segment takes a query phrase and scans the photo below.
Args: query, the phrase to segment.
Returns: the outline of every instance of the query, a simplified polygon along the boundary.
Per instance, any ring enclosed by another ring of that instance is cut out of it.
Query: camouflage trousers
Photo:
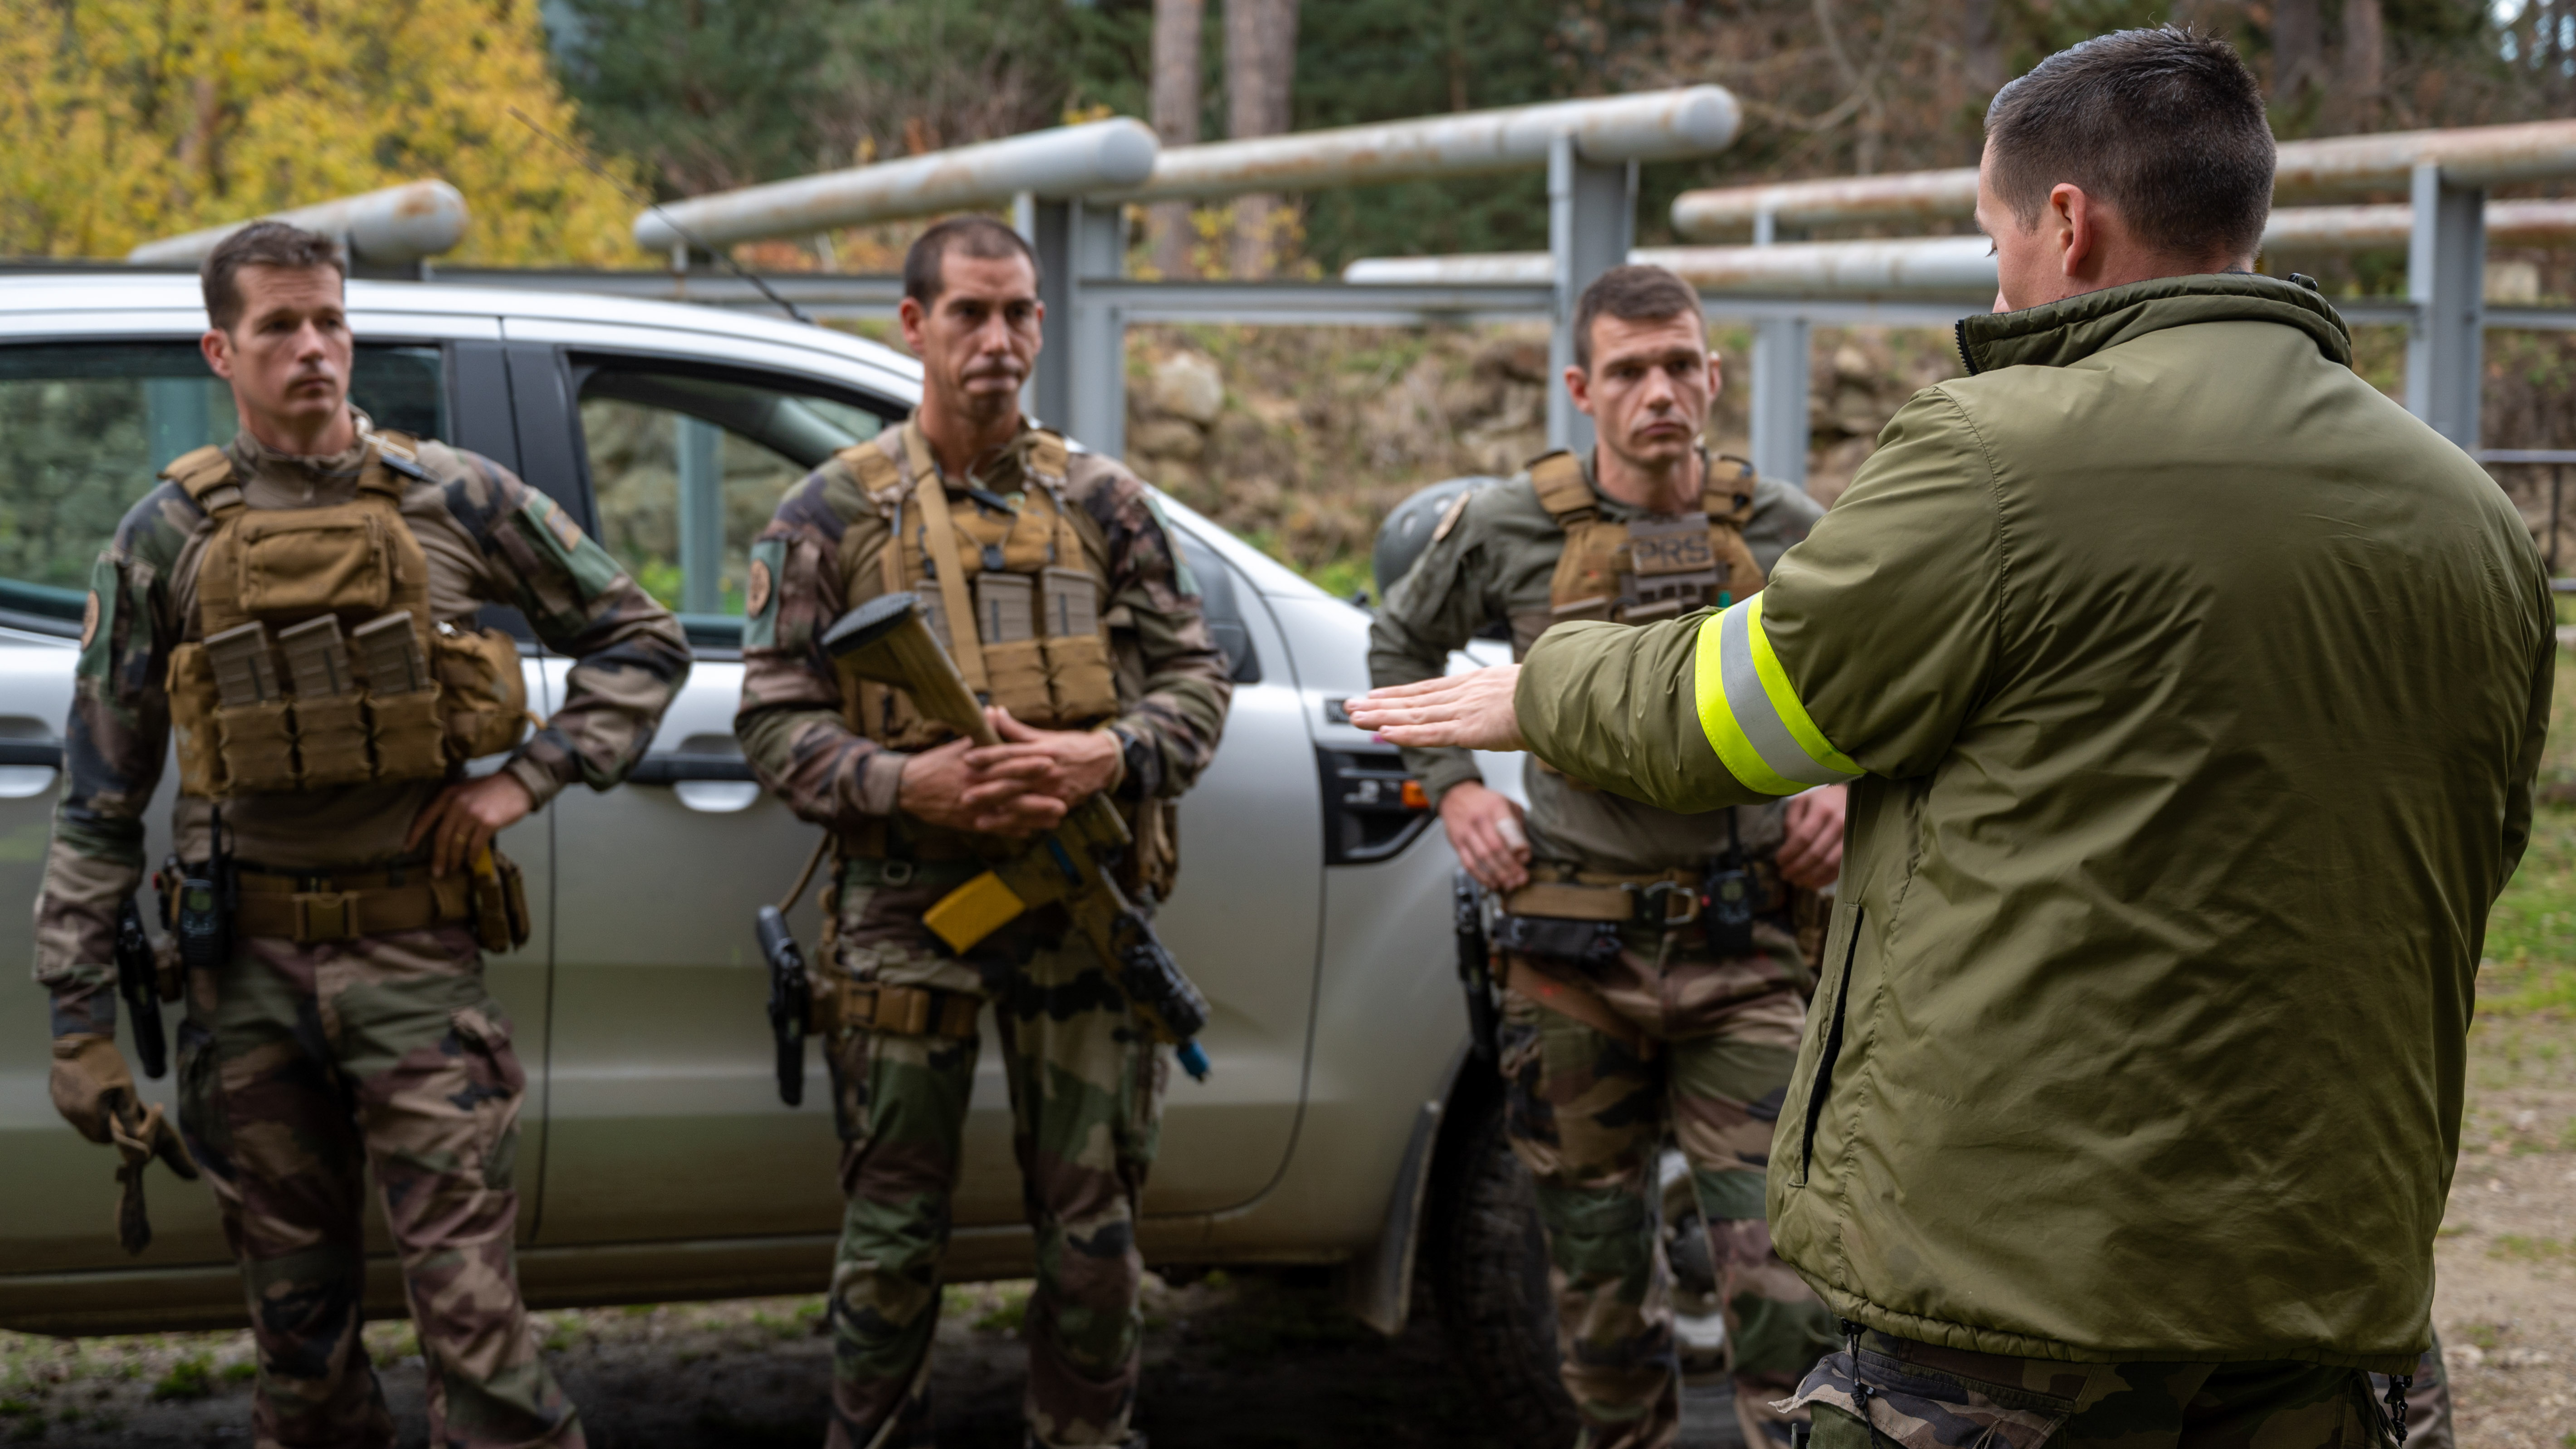
[[[1866,1389],[1866,1428],[1862,1420],[1852,1352],[1839,1351],[1818,1362],[1793,1402],[1812,1408],[1814,1449],[1867,1449],[1891,1443],[1906,1449],[2164,1449],[2378,1449],[2394,1443],[2372,1391],[2372,1376],[2357,1369],[2286,1361],[2222,1363],[2080,1363],[2016,1358],[1944,1348],[1869,1331],[1858,1339],[1858,1386]]]
[[[1037,1280],[1024,1317],[1029,1363],[1024,1409],[1034,1443],[1050,1447],[1126,1444],[1142,1362],[1138,1202],[1155,1152],[1166,1061],[1143,1034],[1086,943],[1072,936],[1055,948],[1006,943],[969,964],[933,951],[920,931],[919,912],[946,890],[944,885],[846,889],[839,897],[837,959],[858,979],[978,993],[992,1002],[1009,1093],[1025,1211],[1035,1237]],[[834,1377],[829,1445],[839,1449],[929,1445],[928,1361],[941,1303],[940,1259],[949,1237],[963,1131],[981,1042],[850,1029],[829,1042],[846,1206],[831,1288]]]
[[[243,1272],[258,1360],[253,1432],[258,1446],[392,1446],[395,1430],[359,1334],[365,1271],[362,1226],[365,1173],[373,1168],[426,1367],[430,1443],[438,1446],[583,1445],[579,1420],[544,1364],[517,1286],[512,1237],[519,1206],[512,1175],[525,1077],[511,1045],[509,1020],[485,989],[479,954],[468,930],[450,927],[307,945],[260,937],[242,941],[222,969],[194,977],[177,1045],[182,1133],[217,1197],[228,1242]]]
[[[1757,927],[1757,956],[1724,960],[1710,954],[1696,926],[1679,930],[1627,927],[1616,962],[1587,968],[1531,960],[1522,964],[1590,990],[1636,1032],[1631,1044],[1515,991],[1506,993],[1507,1130],[1516,1154],[1533,1174],[1550,1251],[1564,1382],[1580,1413],[1585,1449],[1659,1449],[1678,1434],[1679,1390],[1669,1271],[1662,1245],[1657,1166],[1668,1133],[1689,1163],[1691,1191],[1707,1229],[1725,1323],[1738,1420],[1750,1449],[1787,1445],[1791,1417],[1770,1408],[1833,1343],[1831,1316],[1774,1250],[1764,1217],[1764,1184],[1775,1123],[1793,1065],[1806,1010],[1785,962],[1797,959],[1787,936]]]

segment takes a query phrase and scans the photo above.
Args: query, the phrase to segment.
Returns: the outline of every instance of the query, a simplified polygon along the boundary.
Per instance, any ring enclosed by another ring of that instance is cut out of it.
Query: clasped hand
[[[1121,738],[1107,730],[1045,730],[1026,725],[1001,708],[988,708],[987,715],[1002,743],[982,747],[962,738],[906,758],[898,794],[898,808],[917,819],[944,828],[1021,838],[1055,827],[1074,804],[1117,783],[1123,768]]]

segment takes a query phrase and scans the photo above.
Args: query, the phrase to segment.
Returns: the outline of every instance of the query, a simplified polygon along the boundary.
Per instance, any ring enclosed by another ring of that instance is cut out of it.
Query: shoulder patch
[[[747,649],[775,647],[780,598],[777,577],[784,567],[787,540],[780,537],[764,537],[753,542],[750,549],[750,559],[746,591],[743,647]]]
[[[1442,514],[1431,536],[1431,542],[1437,544],[1446,538],[1460,520],[1476,490],[1471,488],[1461,491]]]

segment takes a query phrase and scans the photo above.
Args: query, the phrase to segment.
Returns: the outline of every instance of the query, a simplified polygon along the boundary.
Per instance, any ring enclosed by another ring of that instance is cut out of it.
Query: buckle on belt
[[[299,943],[349,939],[359,936],[357,892],[313,891],[293,894],[294,936]]]
[[[1700,918],[1702,903],[1697,891],[1691,884],[1663,879],[1636,888],[1639,918],[1646,923],[1674,929],[1695,923]],[[1681,914],[1673,915],[1672,904],[1677,896],[1683,907]]]

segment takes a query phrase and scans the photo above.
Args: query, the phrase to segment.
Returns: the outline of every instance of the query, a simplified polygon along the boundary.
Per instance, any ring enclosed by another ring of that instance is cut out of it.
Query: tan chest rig
[[[1548,614],[1542,619],[1514,620],[1514,658],[1521,659],[1541,632],[1568,621],[1604,621],[1642,625],[1746,598],[1764,586],[1764,575],[1742,534],[1753,512],[1753,473],[1740,459],[1734,476],[1722,478],[1713,458],[1705,469],[1701,512],[1676,516],[1641,516],[1623,524],[1602,519],[1598,499],[1575,455],[1560,449],[1535,459],[1528,467],[1540,505],[1563,530],[1567,539],[1551,579]],[[1543,772],[1566,778],[1533,755],[1530,762]],[[1595,788],[1567,778],[1571,787],[1586,791]]]
[[[918,595],[971,690],[1027,724],[1052,729],[1084,728],[1115,716],[1119,705],[1103,613],[1105,541],[1064,495],[1067,453],[1061,437],[1041,431],[1031,445],[1026,471],[1031,483],[1009,514],[951,500],[915,427],[899,429],[913,481],[906,487],[894,459],[876,441],[858,445],[840,454],[887,521],[890,537],[852,529],[843,542],[844,609],[897,590]],[[844,705],[853,730],[895,749],[917,750],[951,738],[951,730],[918,714],[905,690],[864,682]],[[858,555],[881,536],[874,565]]]
[[[355,496],[348,502],[309,508],[251,509],[227,453],[207,446],[177,459],[163,472],[205,510],[214,524],[198,560],[195,610],[169,660],[168,688],[183,794],[214,799],[445,777],[454,763],[514,748],[526,730],[525,688],[514,640],[498,630],[464,631],[432,619],[427,557],[399,511],[407,482],[423,478],[410,438],[375,432]]]
[[[1753,513],[1753,473],[1741,462],[1733,477],[1721,477],[1714,458],[1705,470],[1701,512],[1676,516],[1642,516],[1622,524],[1600,518],[1599,501],[1574,454],[1559,449],[1534,460],[1529,469],[1540,504],[1565,532],[1566,542],[1551,580],[1548,625],[1585,619],[1644,625],[1749,597],[1763,586],[1764,576],[1742,532]]]

